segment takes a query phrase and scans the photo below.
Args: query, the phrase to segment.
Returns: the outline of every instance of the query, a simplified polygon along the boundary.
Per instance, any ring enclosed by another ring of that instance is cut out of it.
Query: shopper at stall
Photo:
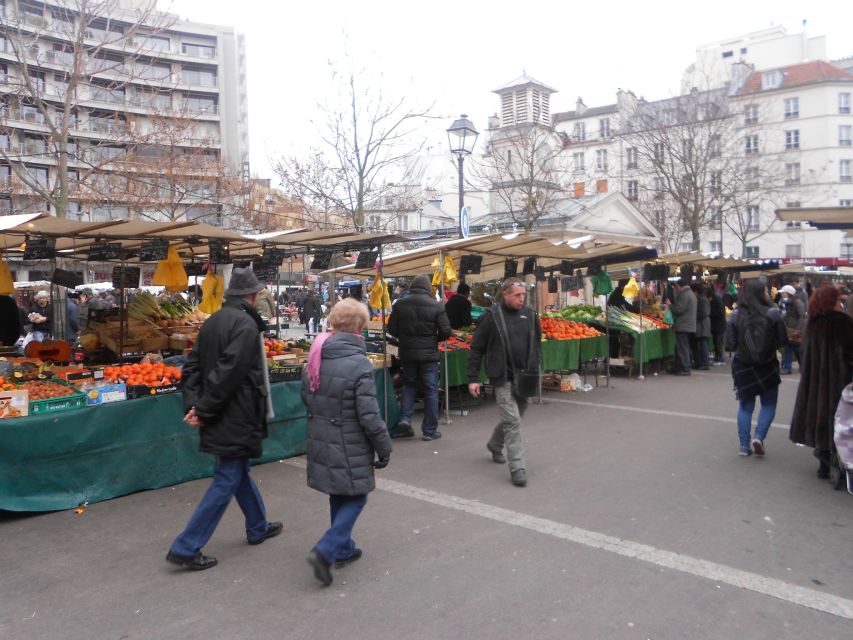
[[[525,305],[526,287],[518,278],[509,278],[502,284],[502,299],[500,303],[489,308],[481,318],[473,335],[468,365],[469,393],[475,397],[479,396],[481,363],[485,357],[485,372],[490,382],[495,388],[495,395],[500,415],[500,420],[486,446],[496,464],[508,462],[512,484],[523,488],[527,483],[526,466],[521,435],[521,421],[527,405],[527,393],[519,388],[522,382],[522,371],[538,371],[541,351],[541,328],[536,312]],[[505,445],[507,452],[506,458],[502,453]]]
[[[359,559],[363,554],[352,538],[352,530],[367,501],[367,495],[375,488],[374,469],[387,467],[392,449],[391,440],[379,409],[373,369],[365,354],[365,346],[361,335],[369,319],[367,307],[354,299],[348,298],[333,306],[329,319],[332,333],[321,333],[315,340],[309,353],[308,365],[303,375],[301,393],[308,412],[307,455],[307,480],[308,486],[329,496],[331,526],[314,546],[307,559],[316,576],[325,586],[332,583],[331,566],[341,567]]]
[[[273,295],[265,285],[264,288],[258,293],[256,305],[256,309],[261,316],[268,319],[274,319],[277,315],[276,310],[275,299]]]
[[[696,332],[697,316],[697,300],[688,283],[685,279],[680,279],[677,284],[673,295],[675,299],[670,306],[674,321],[673,328],[676,338],[676,352],[672,372],[676,375],[687,376],[691,375],[691,340]]]
[[[200,430],[200,451],[217,456],[216,471],[212,482],[184,530],[173,542],[166,558],[171,563],[194,570],[204,570],[217,565],[217,559],[203,554],[202,549],[212,535],[233,496],[245,516],[246,535],[250,545],[259,544],[283,531],[281,522],[268,522],[263,500],[250,474],[250,459],[262,455],[262,441],[267,435],[267,420],[273,416],[262,333],[266,326],[255,310],[257,293],[262,288],[251,268],[234,268],[223,306],[205,322],[183,369],[183,396],[186,413],[183,421]]]
[[[707,287],[705,291],[706,297],[709,302],[709,308],[710,328],[714,346],[714,366],[721,366],[725,364],[726,311],[720,295],[711,287]]]
[[[89,288],[85,288],[79,292],[79,301],[78,308],[80,319],[81,332],[85,331],[88,321],[88,314],[90,309],[101,309],[101,304],[99,298],[93,296],[93,291]]]
[[[70,290],[67,295],[66,307],[65,330],[65,338],[69,343],[73,344],[79,336],[81,328],[79,306],[79,293]]]
[[[805,306],[792,285],[785,285],[780,290],[780,310],[783,316],[788,336],[788,343],[783,351],[781,374],[791,374],[794,355],[801,367],[800,347],[806,319]]]
[[[471,288],[467,283],[462,283],[458,285],[456,292],[445,305],[446,312],[452,329],[458,329],[472,325],[471,310],[472,312],[472,304],[470,301]]]
[[[744,281],[738,298],[737,307],[729,319],[726,343],[726,348],[735,354],[732,360],[732,374],[739,406],[737,421],[741,456],[757,455],[762,457],[765,452],[765,440],[775,414],[778,396],[778,387],[781,382],[777,350],[788,343],[783,319],[779,310],[773,307],[763,277]],[[754,436],[750,442],[752,418],[757,396],[761,399],[761,404]]]
[[[319,324],[322,317],[322,312],[320,299],[314,291],[308,291],[305,295],[302,305],[302,314],[306,327],[306,332],[315,332],[319,331]]]
[[[397,428],[402,437],[413,437],[412,418],[416,395],[419,387],[423,393],[424,413],[421,429],[423,440],[428,441],[441,438],[443,434],[438,429],[439,401],[438,393],[439,373],[439,358],[438,343],[452,336],[452,330],[444,305],[433,298],[431,280],[427,275],[421,275],[414,277],[408,289],[408,294],[393,304],[386,331],[398,340],[404,385]]]
[[[829,477],[829,461],[834,431],[834,418],[842,390],[850,382],[853,375],[853,320],[841,311],[839,291],[833,286],[823,286],[815,291],[809,304],[809,315],[802,348],[801,375],[789,435],[793,442],[814,448],[814,454],[819,460],[818,478]]]
[[[51,335],[51,327],[52,307],[49,300],[49,295],[47,291],[41,290],[36,295],[27,317],[31,325],[32,340],[40,342]]]
[[[8,295],[0,295],[0,345],[7,346],[15,345],[21,335],[23,329],[20,311],[14,298]]]
[[[693,365],[695,369],[704,370],[709,370],[710,366],[709,349],[708,340],[711,336],[710,303],[704,292],[704,285],[700,282],[696,282],[691,285],[691,289],[696,297],[697,304],[696,327],[696,332],[692,341],[693,351]]]

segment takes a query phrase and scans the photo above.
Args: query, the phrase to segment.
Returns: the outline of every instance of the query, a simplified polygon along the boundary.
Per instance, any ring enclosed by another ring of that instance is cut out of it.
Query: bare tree
[[[496,201],[494,207],[499,215],[503,213],[513,222],[529,231],[538,220],[556,213],[556,204],[566,196],[560,181],[568,172],[562,152],[562,141],[552,128],[541,125],[529,124],[495,130],[490,140],[487,152],[483,159],[475,162],[474,176],[486,189],[490,190]]]
[[[321,221],[331,215],[344,216],[354,229],[363,230],[366,225],[366,211],[390,213],[393,219],[409,207],[413,199],[418,197],[423,171],[416,159],[425,144],[416,134],[424,119],[429,117],[431,107],[420,110],[411,108],[406,98],[393,99],[386,96],[380,88],[362,87],[359,83],[360,75],[350,70],[342,80],[343,106],[321,106],[326,119],[319,127],[320,146],[311,150],[307,158],[281,157],[274,168],[286,193],[304,204],[306,212],[314,212]],[[332,67],[333,81],[342,76]],[[412,186],[417,186],[417,194],[413,193]]]

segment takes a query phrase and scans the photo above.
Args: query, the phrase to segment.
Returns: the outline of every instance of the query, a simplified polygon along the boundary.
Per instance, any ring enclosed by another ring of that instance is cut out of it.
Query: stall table
[[[146,489],[155,489],[213,475],[214,457],[198,452],[198,434],[182,421],[183,407],[181,395],[176,393],[90,407],[76,410],[3,420],[0,424],[0,509],[15,511],[43,511],[73,508],[83,503],[92,503]],[[303,454],[306,449],[306,409],[300,397],[301,381],[274,383],[271,388],[275,417],[268,425],[269,437],[264,441],[262,457],[254,462],[263,463]],[[386,369],[375,371],[380,410],[384,411],[383,390],[386,394],[388,411],[387,424],[395,425],[399,410]]]

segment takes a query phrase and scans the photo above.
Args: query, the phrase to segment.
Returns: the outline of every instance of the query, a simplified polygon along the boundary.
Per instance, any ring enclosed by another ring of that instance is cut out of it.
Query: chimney
[[[583,101],[580,95],[577,99],[576,106],[576,113],[577,115],[581,115],[585,112],[587,108]]]
[[[500,119],[496,113],[489,117],[488,122],[488,130],[496,129],[500,127]]]

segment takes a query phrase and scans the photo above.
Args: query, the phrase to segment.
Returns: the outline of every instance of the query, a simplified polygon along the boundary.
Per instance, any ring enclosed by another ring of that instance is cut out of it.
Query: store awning
[[[779,220],[785,222],[806,222],[819,230],[836,230],[853,229],[853,207],[819,207],[817,208],[784,208],[776,210],[776,215]]]

